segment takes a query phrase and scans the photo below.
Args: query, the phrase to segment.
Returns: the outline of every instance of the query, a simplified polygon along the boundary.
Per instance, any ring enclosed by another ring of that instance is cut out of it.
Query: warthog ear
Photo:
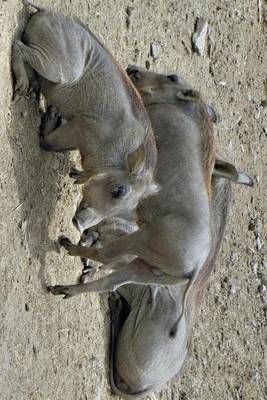
[[[210,105],[208,105],[206,106],[207,110],[207,113],[209,117],[209,118],[211,121],[212,122],[216,124],[216,123],[220,123],[222,120],[221,116],[220,115],[214,107]]]
[[[230,180],[238,184],[241,184],[253,187],[254,185],[252,178],[243,172],[238,170],[237,169],[234,164],[231,163],[226,161],[216,154],[215,167],[214,165],[213,176],[214,176],[218,178],[222,178]]]
[[[143,144],[142,145],[138,147],[135,151],[127,156],[126,165],[126,166],[128,170],[132,175],[137,176],[143,171],[145,165],[146,157],[145,150]]]

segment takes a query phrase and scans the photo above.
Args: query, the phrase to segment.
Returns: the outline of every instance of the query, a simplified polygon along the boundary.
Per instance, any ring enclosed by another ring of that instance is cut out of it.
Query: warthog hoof
[[[54,295],[61,295],[65,296],[62,298],[66,299],[71,297],[75,295],[74,294],[72,288],[68,286],[54,285],[56,286],[49,286],[47,287],[48,291],[52,293]]]
[[[29,85],[29,81],[26,75],[18,79],[15,84],[13,97],[13,101],[15,104],[19,102],[23,97],[28,98]]]
[[[45,113],[43,114],[40,127],[40,134],[43,138],[56,129],[61,125],[62,121],[62,116],[57,112],[56,108],[50,105],[47,109]]]

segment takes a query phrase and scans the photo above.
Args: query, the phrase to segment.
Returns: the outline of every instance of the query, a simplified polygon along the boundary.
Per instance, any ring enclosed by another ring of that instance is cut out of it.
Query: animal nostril
[[[172,75],[168,75],[167,77],[170,81],[174,82],[178,82],[178,76],[175,74],[170,74]]]

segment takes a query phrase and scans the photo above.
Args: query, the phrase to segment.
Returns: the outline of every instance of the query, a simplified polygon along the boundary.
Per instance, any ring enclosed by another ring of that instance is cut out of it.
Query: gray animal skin
[[[206,284],[215,264],[224,233],[231,195],[231,186],[229,181],[213,177],[212,182],[211,221],[212,243],[210,252],[201,272],[196,279],[192,287],[183,314],[183,298],[187,286],[155,286],[125,285],[119,288],[116,293],[110,296],[111,322],[110,380],[113,392],[122,397],[129,399],[143,398],[153,392],[161,390],[169,380],[180,372],[188,353],[191,337],[192,327],[195,316],[195,308],[200,304]],[[98,226],[98,239],[92,246],[105,246],[111,241],[130,231],[138,229],[133,222],[118,221],[110,221]],[[82,243],[88,246],[88,242],[93,243],[90,239],[96,237],[94,231],[90,230],[83,234]],[[172,338],[167,334],[181,315],[176,335]]]
[[[186,306],[185,313],[183,313],[183,298],[186,288],[185,286],[170,286],[164,287],[132,285],[126,285],[117,289],[122,301],[110,301],[112,318],[111,326],[110,380],[113,392],[122,397],[129,399],[143,398],[148,395],[165,387],[167,382],[180,372],[186,358],[190,345],[193,322],[195,318],[195,308],[199,305],[203,295],[203,291],[211,272],[214,268],[224,232],[231,194],[230,181],[214,178],[212,184],[213,194],[211,206],[211,221],[212,243],[209,255],[200,273],[196,279],[191,289]],[[168,333],[179,317],[182,314],[175,337],[170,337]]]
[[[212,197],[211,182],[212,173],[215,167],[215,150],[210,113],[197,92],[181,79],[174,75],[168,76],[146,71],[136,67],[130,67],[128,71],[141,95],[148,112],[156,135],[159,152],[158,172],[157,179],[162,189],[158,193],[140,202],[137,211],[139,230],[113,241],[102,249],[90,249],[72,244],[66,237],[60,242],[67,250],[69,254],[89,258],[104,263],[103,268],[109,269],[111,265],[115,271],[102,279],[84,284],[48,287],[53,294],[62,294],[69,297],[82,292],[99,291],[112,291],[127,283],[136,283],[144,285],[187,285],[185,296],[204,263],[210,251],[211,245],[210,222],[210,201]],[[244,174],[239,178],[239,173],[231,163],[232,169],[223,176],[244,184],[252,184],[251,179]],[[137,258],[127,265],[121,260],[127,254]],[[221,160],[219,175],[223,168],[223,160]],[[170,334],[175,334],[176,324]]]
[[[154,180],[154,171],[157,159],[155,141],[149,118],[138,93],[125,72],[113,57],[98,40],[79,20],[71,18],[33,6],[39,11],[32,15],[27,23],[21,40],[14,40],[12,52],[12,67],[15,83],[14,99],[17,100],[27,95],[30,88],[30,79],[37,74],[37,79],[40,83],[41,89],[49,106],[41,125],[41,145],[43,149],[53,151],[80,150],[83,171],[73,170],[70,175],[79,183],[84,183],[82,200],[78,207],[73,221],[80,231],[98,223],[103,219],[135,208],[140,199],[158,190]],[[58,113],[68,122],[61,125]],[[24,3],[32,5],[28,0]],[[36,87],[36,82],[31,84]]]

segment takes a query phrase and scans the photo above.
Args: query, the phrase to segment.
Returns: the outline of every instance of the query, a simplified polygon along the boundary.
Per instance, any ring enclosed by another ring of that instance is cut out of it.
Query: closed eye
[[[177,83],[179,80],[178,76],[175,74],[170,74],[172,75],[168,75],[167,78],[172,82]]]

